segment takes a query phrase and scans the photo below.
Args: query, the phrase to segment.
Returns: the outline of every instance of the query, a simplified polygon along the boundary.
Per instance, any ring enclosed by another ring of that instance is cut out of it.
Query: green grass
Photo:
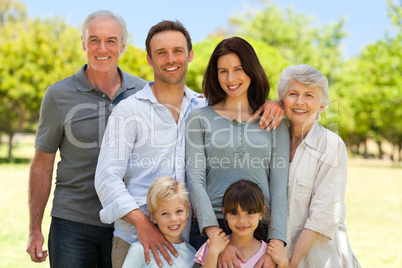
[[[48,262],[39,265],[30,261],[30,257],[25,251],[28,239],[28,226],[29,222],[28,203],[27,191],[28,185],[28,180],[29,164],[0,164],[0,171],[1,176],[0,185],[0,195],[1,199],[0,206],[0,215],[2,216],[0,222],[0,259],[1,267],[49,267]],[[50,223],[50,210],[48,205],[44,215],[43,228],[43,232],[47,235]]]
[[[387,161],[350,159],[349,164],[349,175],[345,200],[347,208],[346,223],[348,227],[348,234],[352,247],[363,268],[378,267],[402,267],[402,257],[400,253],[402,242],[402,231],[400,227],[402,220],[402,166],[394,166]],[[29,164],[0,164],[0,172],[1,176],[0,183],[0,213],[1,217],[0,224],[0,267],[49,267],[48,262],[37,264],[31,262],[29,256],[25,251],[28,238],[28,217],[27,194]],[[25,143],[21,142],[15,147],[15,155],[22,159],[31,159],[34,151],[32,143]],[[49,203],[44,216],[43,229],[45,236],[45,246],[47,250],[47,237],[50,221],[50,206]],[[4,157],[5,153],[4,147],[0,147],[0,157]]]
[[[361,160],[351,159],[349,165],[349,174],[345,200],[347,208],[347,214],[346,223],[348,227],[348,235],[350,239],[351,245],[363,268],[364,267],[402,267],[402,258],[400,251],[402,240],[402,232],[400,225],[402,218],[402,171],[401,166],[393,166],[377,160]]]

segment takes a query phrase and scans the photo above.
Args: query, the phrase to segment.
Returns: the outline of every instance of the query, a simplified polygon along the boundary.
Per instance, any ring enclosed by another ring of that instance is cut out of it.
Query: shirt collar
[[[75,82],[76,90],[86,92],[96,89],[95,87],[90,84],[85,75],[85,71],[87,67],[87,64],[84,64],[78,72],[75,77]],[[135,88],[135,84],[131,83],[130,79],[126,78],[126,73],[121,70],[119,66],[117,66],[117,69],[122,79],[120,88],[127,89],[131,89]]]
[[[148,82],[142,90],[138,91],[135,95],[138,99],[148,100],[152,103],[158,104],[158,102],[153,93],[151,87],[152,86],[154,82]],[[196,102],[198,98],[199,100],[203,98],[199,98],[200,94],[195,92],[187,87],[188,86],[185,86],[184,91],[184,98],[188,99],[189,102]]]
[[[319,142],[320,142],[318,137],[320,129],[318,124],[319,123],[315,122],[308,133],[307,134],[307,135],[303,141],[303,142],[306,146],[310,147],[315,150],[318,150]]]

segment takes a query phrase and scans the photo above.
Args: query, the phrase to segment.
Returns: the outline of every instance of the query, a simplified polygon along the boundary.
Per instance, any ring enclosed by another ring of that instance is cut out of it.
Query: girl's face
[[[304,85],[297,80],[291,79],[289,83],[289,87],[284,97],[284,102],[285,110],[286,114],[290,121],[294,125],[311,125],[316,120],[317,112],[321,111],[325,108],[321,104],[319,96],[317,87],[308,87]]]
[[[250,85],[251,81],[250,77],[245,73],[242,67],[241,62],[238,56],[234,53],[230,53],[222,56],[217,60],[218,77],[219,83],[221,87],[225,92],[229,98],[240,98],[245,96],[247,99],[247,91]]]
[[[174,243],[181,243],[182,241],[180,236],[186,224],[186,218],[187,220],[189,210],[185,206],[184,202],[179,198],[175,198],[175,199],[168,201],[161,202],[158,207],[154,215],[152,215],[153,222],[158,225],[158,227],[164,235],[169,242]]]
[[[230,228],[233,234],[242,237],[249,236],[253,236],[255,230],[258,226],[260,220],[262,220],[264,213],[262,212],[243,211],[238,204],[237,211],[225,214],[225,219],[227,220],[229,228]]]

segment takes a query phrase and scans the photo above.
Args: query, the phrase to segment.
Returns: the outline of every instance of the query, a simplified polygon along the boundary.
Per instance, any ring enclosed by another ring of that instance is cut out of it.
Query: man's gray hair
[[[128,32],[127,28],[126,23],[123,17],[108,10],[101,10],[94,12],[89,15],[88,16],[83,23],[81,27],[81,35],[86,43],[86,35],[85,37],[87,27],[89,22],[93,19],[98,18],[108,18],[113,20],[118,23],[121,29],[122,33],[122,44],[125,45],[128,38]]]
[[[281,73],[279,78],[277,91],[278,95],[278,101],[282,106],[284,102],[284,97],[286,93],[289,88],[289,83],[292,78],[296,80],[304,85],[308,87],[317,87],[320,101],[323,106],[324,106],[324,110],[329,106],[330,102],[330,96],[328,86],[328,80],[319,70],[314,68],[309,65],[305,64],[299,65],[292,65],[285,68]]]

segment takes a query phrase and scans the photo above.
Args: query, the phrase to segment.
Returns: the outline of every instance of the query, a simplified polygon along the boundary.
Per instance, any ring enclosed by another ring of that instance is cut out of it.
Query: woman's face
[[[291,79],[289,83],[289,87],[284,97],[284,102],[285,110],[286,114],[290,121],[294,125],[299,125],[304,126],[311,125],[316,120],[317,112],[321,112],[324,107],[321,103],[319,97],[319,93],[317,87],[308,87],[297,81],[298,80]]]
[[[247,91],[250,85],[251,81],[250,77],[245,73],[242,67],[239,57],[235,53],[232,53],[221,56],[218,60],[217,63],[218,77],[219,83],[221,87],[225,92],[229,98],[236,98],[234,99],[245,97],[247,98]]]

